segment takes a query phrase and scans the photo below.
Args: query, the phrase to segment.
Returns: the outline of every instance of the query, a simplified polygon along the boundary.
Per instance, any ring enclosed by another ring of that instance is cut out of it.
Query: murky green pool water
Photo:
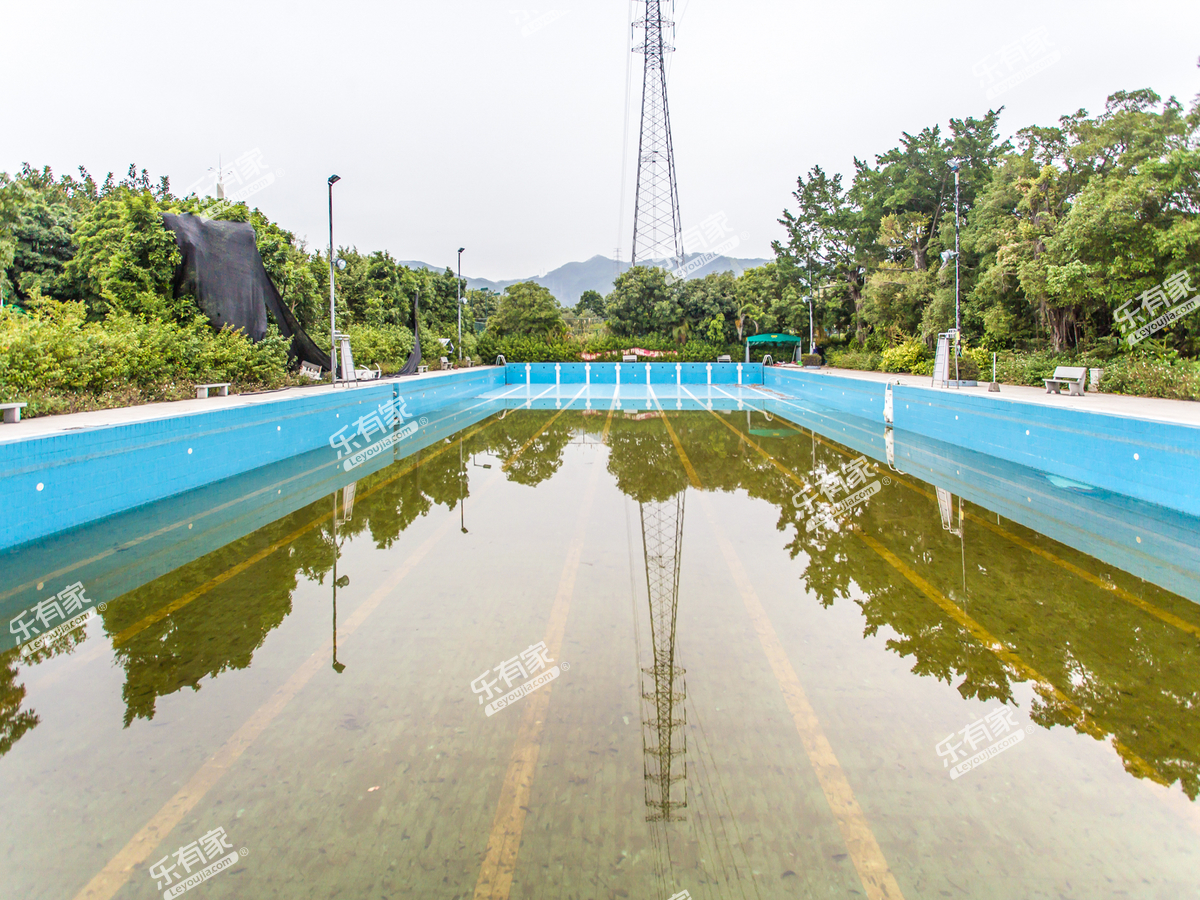
[[[908,897],[1200,897],[1200,606],[1098,561],[894,470],[862,473],[877,488],[854,508],[810,528],[820,506],[792,500],[827,472],[850,476],[857,454],[832,440],[757,413],[516,410],[492,417],[128,593],[48,652],[0,655],[0,896],[26,898],[171,896],[204,871],[188,898],[642,898]]]

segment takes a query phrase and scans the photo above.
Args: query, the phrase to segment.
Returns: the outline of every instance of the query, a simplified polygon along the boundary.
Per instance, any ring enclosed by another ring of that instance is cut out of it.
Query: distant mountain
[[[468,288],[502,291],[505,287],[527,281],[532,281],[546,287],[564,307],[574,306],[586,290],[595,290],[604,295],[610,293],[618,274],[631,268],[628,262],[620,262],[598,254],[587,261],[568,263],[546,273],[517,279],[497,281],[480,278],[465,277]],[[701,278],[714,273],[729,271],[739,277],[745,269],[763,265],[771,261],[766,259],[740,259],[721,256],[717,258],[688,276],[688,279]],[[422,268],[443,272],[445,268],[418,261],[401,261],[401,264],[413,269]],[[690,261],[701,254],[689,254],[686,259]]]

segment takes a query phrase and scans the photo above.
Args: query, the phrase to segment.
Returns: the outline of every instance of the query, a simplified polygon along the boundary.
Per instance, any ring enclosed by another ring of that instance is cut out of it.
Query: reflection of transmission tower
[[[667,98],[665,54],[674,49],[664,41],[664,28],[672,28],[674,23],[663,19],[662,0],[645,0],[645,17],[633,24],[644,28],[644,42],[634,49],[644,54],[644,76],[631,265],[664,259],[671,260],[679,267],[683,264],[681,225]]]
[[[643,677],[642,699],[653,705],[643,712],[643,736],[645,795],[648,821],[670,821],[682,818],[676,811],[686,808],[686,741],[684,731],[685,670],[675,664],[675,633],[685,496],[682,492],[668,501],[643,503],[640,507],[653,647],[653,666],[642,669],[642,673],[653,677],[653,692],[648,691]]]

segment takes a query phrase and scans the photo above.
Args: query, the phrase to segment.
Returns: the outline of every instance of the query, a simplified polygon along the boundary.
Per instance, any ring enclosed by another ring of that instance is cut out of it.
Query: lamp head
[[[461,247],[459,249],[458,247],[458,252],[460,255],[463,251],[464,253],[465,248]]]
[[[328,184],[331,186],[337,182],[341,180],[339,176],[335,174],[328,177]]]

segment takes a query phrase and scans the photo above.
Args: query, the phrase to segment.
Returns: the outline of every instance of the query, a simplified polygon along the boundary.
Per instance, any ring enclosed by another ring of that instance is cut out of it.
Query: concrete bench
[[[731,363],[731,355],[719,355],[717,359],[717,363]]]
[[[318,381],[322,380],[322,368],[306,361],[302,361],[299,371],[299,375],[306,377],[314,381]]]
[[[639,360],[635,354],[624,354],[623,357],[622,362],[633,362],[635,363]]]
[[[230,383],[219,383],[196,385],[197,399],[206,399],[209,395],[209,389],[216,389],[218,396],[228,396]]]
[[[0,410],[3,410],[3,421],[10,424],[19,422],[21,417],[21,409],[27,406],[27,403],[21,402],[7,403],[0,404]]]
[[[417,370],[417,374],[423,374],[427,373],[429,369],[429,365],[418,365]]]
[[[1084,384],[1087,373],[1086,367],[1060,367],[1056,368],[1051,378],[1044,380],[1047,393],[1059,394],[1063,385],[1068,387],[1070,396],[1084,396]]]

